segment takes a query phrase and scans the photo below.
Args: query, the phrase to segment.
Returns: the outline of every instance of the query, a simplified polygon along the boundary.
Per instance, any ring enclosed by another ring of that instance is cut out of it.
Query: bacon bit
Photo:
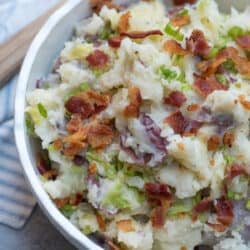
[[[247,175],[247,173],[244,167],[241,165],[234,163],[236,164],[231,165],[230,168],[227,169],[226,178],[224,178],[228,181],[229,181],[233,180],[236,177],[240,175]]]
[[[226,132],[223,137],[223,144],[228,146],[231,147],[232,147],[233,141],[234,143],[235,138],[234,134],[231,132]]]
[[[210,159],[209,162],[212,167],[215,165],[215,160],[214,159]]]
[[[135,118],[139,117],[140,106],[142,102],[141,93],[140,94],[140,89],[134,86],[130,86],[128,90],[128,95],[130,100],[130,104],[125,108],[124,113],[125,116],[131,118]]]
[[[109,60],[109,56],[105,53],[102,51],[97,49],[97,50],[94,51],[87,56],[86,59],[90,66],[95,67],[102,68],[106,66]]]
[[[66,205],[70,203],[69,202],[70,198],[68,197],[60,199],[55,199],[54,202],[57,208],[60,209]]]
[[[72,134],[78,131],[80,128],[82,124],[81,115],[74,114],[76,115],[72,115],[71,120],[67,123],[66,128],[68,132],[68,133]]]
[[[197,204],[196,204],[194,208],[193,207],[194,212],[198,213],[202,213],[208,211],[210,211],[212,207],[213,203],[213,201],[209,198],[205,198],[202,200]]]
[[[96,125],[91,125],[89,130],[88,131],[87,139],[92,148],[97,149],[101,149],[110,144],[111,144],[112,141],[114,136],[113,131],[110,126],[109,126],[102,124],[94,124]]]
[[[166,214],[164,207],[160,207],[162,206],[158,207],[157,207],[152,210],[151,217],[151,221],[153,228],[157,228],[159,229],[163,227],[165,223],[166,218],[165,214]]]
[[[100,94],[92,90],[88,90],[90,91],[83,92],[76,96],[71,97],[67,102],[66,101],[65,107],[70,113],[80,115],[82,119],[86,119],[90,117],[92,115],[97,114],[104,110],[108,105],[110,101],[110,97],[108,95]],[[75,120],[76,124],[79,125],[76,123],[80,121],[79,120]]]
[[[116,222],[117,228],[122,231],[125,232],[131,232],[135,231],[135,230],[133,226],[132,220],[130,219],[126,219],[128,220],[121,220]]]
[[[246,100],[246,96],[244,95],[240,95],[239,98],[239,100],[241,104],[245,109],[250,110],[250,101],[248,101]]]
[[[240,36],[235,39],[238,45],[244,49],[249,50],[250,48],[250,35],[244,35]]]
[[[180,108],[186,101],[187,100],[185,96],[182,92],[178,91],[175,91],[171,92],[169,96],[164,99],[164,103],[170,105]]]
[[[111,9],[112,8],[116,9],[117,10],[121,9],[118,6],[112,2],[112,0],[90,0],[91,7],[92,9],[95,13],[99,13],[104,5],[108,6],[107,7]]]
[[[63,151],[64,155],[70,158],[74,157],[76,155],[88,145],[86,143],[77,141],[77,142],[72,143],[68,143],[64,144],[64,149]]]
[[[129,25],[129,20],[131,16],[131,14],[129,10],[128,12],[127,12],[122,15],[121,16],[119,20],[118,27],[119,34],[120,33],[127,32],[128,28],[129,30],[130,23]]]
[[[227,227],[231,225],[232,224],[234,215],[233,210],[233,205],[232,201],[228,200],[227,200],[223,197],[224,198],[217,199],[214,207],[217,215],[217,219],[219,222]]]
[[[58,138],[60,139],[58,139],[53,142],[53,146],[55,150],[60,151],[63,147],[63,143],[62,139]]]
[[[197,56],[199,56],[203,57],[208,55],[210,47],[209,46],[205,37],[204,33],[200,30],[196,29],[195,31],[194,29],[189,39],[187,39],[186,44],[188,50],[193,54]]]
[[[197,1],[195,0],[173,0],[174,4],[177,5],[192,4],[193,4]]]
[[[84,119],[88,118],[94,111],[93,108],[90,103],[87,103],[84,99],[79,96],[73,96],[65,103],[65,107],[70,113],[75,114],[81,115],[81,118]],[[74,122],[76,122],[75,120]]]
[[[200,107],[200,105],[198,104],[190,104],[192,105],[188,105],[187,110],[187,111],[192,112],[193,112],[197,111]]]
[[[58,175],[58,170],[56,169],[52,169],[46,172],[42,175],[45,179],[50,180],[55,180]]]
[[[73,195],[70,199],[69,204],[73,206],[77,206],[78,205],[82,202],[83,198],[83,194],[81,193],[77,193]]]
[[[171,24],[175,27],[179,27],[179,28],[184,26],[190,23],[191,21],[190,17],[187,13],[186,15],[177,15],[173,18],[171,20]]]
[[[119,36],[116,36],[109,38],[108,43],[110,47],[115,48],[119,48],[123,39],[123,37],[122,37],[118,35]]]
[[[99,227],[102,232],[105,232],[106,230],[106,226],[105,221],[103,217],[100,213],[97,212],[96,216]]]
[[[177,41],[173,40],[168,40],[164,42],[163,47],[166,52],[168,52],[172,54],[181,55],[179,56],[184,56],[190,53],[187,50],[183,48],[182,47]]]
[[[226,90],[227,88],[219,82],[217,80],[215,77],[216,76],[213,76],[205,78],[202,77],[197,75],[194,75],[195,79],[194,86],[195,91],[202,97],[204,98],[208,96],[210,94],[216,90]]]
[[[184,133],[189,124],[188,120],[186,119],[185,118],[180,111],[177,111],[166,118],[165,121],[167,123],[174,129],[175,133],[182,134]]]
[[[111,239],[106,239],[106,242],[109,247],[110,250],[123,250],[115,244]]]
[[[238,51],[233,47],[228,47],[218,53],[216,57],[212,60],[205,61],[198,63],[197,68],[201,71],[204,76],[207,76],[213,74],[218,70],[219,66],[225,62],[229,59],[233,61],[236,67],[236,68],[239,72],[240,73],[244,75],[250,75],[250,61],[246,58],[240,56]]]
[[[46,173],[47,171],[51,170],[51,166],[46,161],[42,155],[43,154],[38,154],[37,157],[37,168],[40,174],[42,175]]]
[[[88,170],[89,173],[93,175],[96,173],[97,173],[97,168],[96,164],[92,162],[93,163],[90,163]]]
[[[185,147],[186,146],[182,143],[178,143],[177,145],[180,150],[183,151],[184,151]]]
[[[225,232],[225,231],[228,227],[228,226],[221,224],[214,224],[207,222],[205,223],[216,231],[220,233]]]
[[[217,135],[213,135],[208,139],[207,144],[207,148],[209,151],[213,151],[217,150],[220,145],[220,137]]]
[[[86,140],[88,135],[89,130],[89,126],[87,125],[80,127],[80,129],[75,133],[64,138],[63,141],[67,143],[70,143],[74,144],[72,143],[82,142]]]
[[[155,183],[145,183],[144,188],[147,194],[151,196],[160,195],[165,197],[168,198],[172,196],[169,186],[165,184]]]
[[[148,31],[135,31],[127,32],[123,32],[120,34],[121,36],[128,37],[132,39],[142,39],[152,35],[156,35],[163,36],[163,32],[160,30],[152,30]]]

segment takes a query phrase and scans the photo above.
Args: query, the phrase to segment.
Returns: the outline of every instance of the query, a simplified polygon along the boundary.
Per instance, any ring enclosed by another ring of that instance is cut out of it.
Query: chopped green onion
[[[186,9],[184,9],[180,11],[177,15],[180,16],[184,16],[188,14],[190,12]]]
[[[241,88],[241,83],[235,83],[235,87],[237,88]]]
[[[82,230],[85,235],[88,235],[92,233],[93,231],[90,225],[86,225],[88,226],[85,226]]]
[[[209,56],[208,54],[209,59],[215,58],[215,57],[217,54],[222,48],[218,47],[213,47],[209,52]]]
[[[174,29],[171,25],[172,24],[167,24],[164,30],[165,33],[170,36],[174,38],[178,41],[182,41],[184,39],[184,35],[177,30]]]
[[[247,210],[250,210],[250,200],[248,200],[247,199],[246,204],[245,206]]]
[[[184,200],[178,200],[168,209],[167,216],[171,217],[174,216],[175,216],[181,213],[188,213],[192,211],[193,207],[193,203],[191,199],[186,199]]]
[[[161,75],[165,78],[163,79],[170,80],[176,79],[177,75],[177,73],[175,71],[168,69],[163,65],[160,67],[160,71]]]
[[[235,160],[233,156],[230,154],[226,152],[224,152],[223,155],[225,162],[226,160],[227,165],[231,165],[234,161]]]
[[[60,209],[60,210],[63,214],[65,217],[69,219],[76,210],[76,207],[72,206],[68,204],[66,205],[61,208]]]
[[[40,114],[41,114],[42,117],[47,118],[48,114],[47,116],[47,112],[46,108],[42,105],[44,104],[39,103],[37,106]]]
[[[228,198],[232,200],[241,200],[242,199],[242,195],[238,193],[236,193],[230,190],[228,190],[227,195]]]
[[[26,130],[27,134],[31,136],[36,137],[35,132],[35,126],[33,121],[30,115],[26,113],[25,118]]]
[[[106,25],[101,31],[99,35],[100,39],[105,40],[109,39],[112,32],[111,31],[110,26]]]
[[[82,83],[80,84],[80,88],[82,91],[86,91],[90,89],[89,84],[87,83]]]
[[[92,71],[95,77],[98,78],[104,73],[104,71],[99,69],[93,69]]]
[[[216,78],[221,84],[226,85],[227,83],[226,77],[222,74],[216,74],[215,76]]]
[[[231,28],[228,32],[228,36],[232,38],[233,39],[234,39],[242,35],[244,35],[245,32],[244,31],[241,27],[235,26]]]

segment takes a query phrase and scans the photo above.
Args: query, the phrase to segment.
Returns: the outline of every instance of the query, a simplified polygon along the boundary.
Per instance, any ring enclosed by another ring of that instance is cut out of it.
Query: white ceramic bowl
[[[87,0],[69,0],[68,3],[59,10],[52,16],[49,19],[35,38],[28,52],[23,64],[20,75],[16,91],[15,108],[15,132],[16,142],[19,154],[23,167],[25,175],[38,202],[41,207],[50,220],[61,233],[72,243],[79,249],[101,250],[102,249],[85,236],[60,213],[42,187],[37,174],[35,156],[36,145],[33,141],[29,139],[25,131],[24,112],[26,104],[26,92],[35,88],[36,80],[43,76],[45,76],[50,72],[54,60],[62,49],[65,41],[69,40],[73,33],[74,25],[80,20],[88,17],[91,13]],[[250,0],[218,0],[222,10],[229,10],[232,5],[241,9],[250,5]]]

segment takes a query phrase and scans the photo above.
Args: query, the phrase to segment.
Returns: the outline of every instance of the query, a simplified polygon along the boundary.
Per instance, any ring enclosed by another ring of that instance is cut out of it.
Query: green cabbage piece
[[[105,177],[107,177],[109,179],[114,179],[116,176],[117,171],[116,170],[116,166],[110,163],[106,160],[99,154],[94,152],[88,151],[86,154],[87,159],[89,162],[93,162],[97,164],[97,165],[101,165],[103,168],[105,173]]]
[[[75,211],[76,211],[76,207],[74,206],[72,206],[68,204],[66,205],[61,208],[60,209],[60,210],[66,218],[70,218]]]
[[[173,27],[169,22],[165,27],[164,30],[165,33],[170,36],[174,38],[178,41],[182,41],[184,39],[184,35],[178,30]]]

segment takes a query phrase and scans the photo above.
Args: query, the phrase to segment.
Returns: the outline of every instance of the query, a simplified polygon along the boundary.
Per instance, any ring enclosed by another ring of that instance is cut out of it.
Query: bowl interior
[[[69,240],[79,248],[86,246],[90,249],[101,249],[94,244],[71,224],[71,223],[60,214],[43,189],[36,174],[36,162],[35,158],[38,147],[37,142],[29,138],[25,133],[24,112],[26,104],[25,99],[25,95],[27,91],[30,91],[36,87],[36,80],[49,74],[55,59],[58,56],[64,45],[65,41],[69,40],[72,36],[75,24],[81,20],[90,16],[91,12],[87,0],[72,0],[52,16],[45,25],[34,40],[25,60],[22,68],[16,92],[15,113],[15,131],[16,141],[21,161],[24,167],[24,171],[28,181],[30,184],[34,193],[43,209],[52,222]],[[237,2],[234,0],[218,0],[221,10],[225,11],[229,11],[232,5],[242,10],[243,9],[250,5],[250,0],[238,0]],[[136,1],[122,0],[116,2],[123,3],[134,2]]]

